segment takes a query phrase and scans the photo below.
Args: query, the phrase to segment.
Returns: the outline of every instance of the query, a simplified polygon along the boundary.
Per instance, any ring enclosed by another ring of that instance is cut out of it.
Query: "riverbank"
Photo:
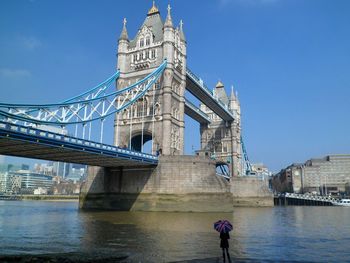
[[[126,255],[111,256],[109,255],[94,255],[75,253],[67,253],[65,254],[54,254],[32,255],[14,255],[0,256],[0,262],[5,263],[56,263],[60,262],[69,263],[101,263],[108,262],[106,263],[113,262],[122,262],[129,257]]]
[[[24,200],[46,201],[79,201],[79,195],[1,195],[0,198],[0,200],[8,200],[10,201],[15,200],[19,201]]]

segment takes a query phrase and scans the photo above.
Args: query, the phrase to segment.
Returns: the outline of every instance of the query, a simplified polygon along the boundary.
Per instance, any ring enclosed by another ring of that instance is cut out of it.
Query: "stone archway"
[[[143,147],[147,142],[152,141],[152,134],[147,132],[142,133],[137,133],[132,136],[131,141],[130,149],[132,150],[141,152],[143,150],[144,153]]]

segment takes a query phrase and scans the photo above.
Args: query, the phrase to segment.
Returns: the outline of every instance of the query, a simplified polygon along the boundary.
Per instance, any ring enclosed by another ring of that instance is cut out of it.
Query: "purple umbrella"
[[[231,223],[227,220],[220,220],[214,223],[214,229],[219,232],[227,232],[227,233],[231,231],[232,231],[233,227]]]

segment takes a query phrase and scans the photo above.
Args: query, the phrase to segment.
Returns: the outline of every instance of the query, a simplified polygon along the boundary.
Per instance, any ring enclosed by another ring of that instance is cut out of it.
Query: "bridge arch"
[[[152,132],[148,130],[143,130],[145,131],[139,130],[137,130],[132,133],[131,138],[129,141],[129,147],[131,150],[143,152],[153,154],[158,150],[155,146],[156,144],[152,135]],[[152,144],[153,146],[153,153],[152,152]]]

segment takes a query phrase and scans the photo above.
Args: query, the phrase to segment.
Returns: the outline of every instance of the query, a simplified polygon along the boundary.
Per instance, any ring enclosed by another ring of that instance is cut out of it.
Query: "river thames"
[[[180,213],[158,212],[85,212],[79,211],[77,202],[12,201],[0,201],[0,254],[5,255],[75,253],[93,253],[97,254],[120,255],[127,257],[123,262],[170,262],[190,260],[197,262],[220,262],[221,252],[219,245],[219,235],[213,228],[213,223],[219,219],[229,219],[233,224],[235,229],[231,232],[230,247],[231,258],[245,262],[350,262],[350,208],[342,207],[316,207],[298,206],[263,208],[236,208],[233,213]]]

